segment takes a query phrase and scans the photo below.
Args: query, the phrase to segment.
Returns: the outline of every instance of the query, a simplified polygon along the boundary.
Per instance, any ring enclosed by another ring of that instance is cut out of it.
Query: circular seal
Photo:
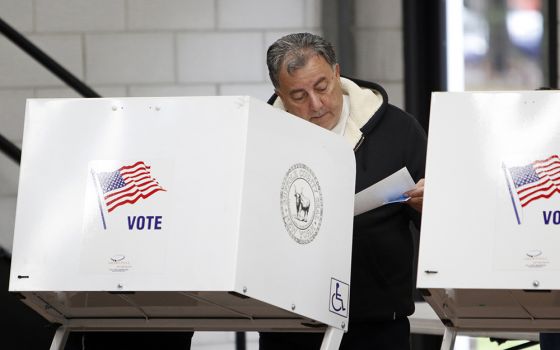
[[[323,214],[323,206],[321,189],[318,181],[312,170],[304,164],[299,163],[290,167],[283,180],[280,197],[281,213],[284,224],[291,238],[301,244],[307,244],[314,240],[320,228]]]

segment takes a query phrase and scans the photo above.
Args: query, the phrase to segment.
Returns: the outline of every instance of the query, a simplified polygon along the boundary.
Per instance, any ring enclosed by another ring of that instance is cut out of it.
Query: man
[[[351,285],[350,292],[351,307],[349,331],[343,337],[341,349],[410,349],[409,340],[410,327],[407,316],[414,312],[412,271],[413,267],[413,243],[409,224],[412,220],[418,228],[422,206],[426,142],[426,135],[418,123],[413,117],[389,103],[386,92],[381,86],[369,82],[342,78],[332,45],[319,36],[306,33],[298,33],[282,37],[269,47],[267,54],[267,64],[275,92],[268,103],[343,136],[354,148],[356,160],[356,192],[363,190],[406,166],[417,184],[415,189],[407,193],[411,198],[405,203],[389,204],[362,214],[354,218]],[[262,350],[279,349],[319,349],[323,334],[261,333],[260,346]]]

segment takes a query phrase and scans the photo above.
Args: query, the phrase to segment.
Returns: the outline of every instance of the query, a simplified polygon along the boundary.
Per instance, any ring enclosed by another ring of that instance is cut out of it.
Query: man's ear
[[[340,78],[340,66],[337,62],[335,65],[335,74],[337,78]]]

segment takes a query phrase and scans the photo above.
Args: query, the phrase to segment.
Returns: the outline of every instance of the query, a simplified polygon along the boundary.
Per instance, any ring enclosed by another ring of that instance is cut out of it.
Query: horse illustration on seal
[[[298,192],[297,187],[294,195],[296,199],[296,218],[299,220],[307,222],[308,220],[308,215],[310,204],[310,200],[303,194],[303,190],[301,187],[299,191]]]

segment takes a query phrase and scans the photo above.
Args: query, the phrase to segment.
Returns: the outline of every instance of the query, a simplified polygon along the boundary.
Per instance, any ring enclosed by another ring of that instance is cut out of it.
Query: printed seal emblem
[[[309,167],[302,163],[298,163],[290,167],[284,178],[281,189],[281,213],[284,224],[291,238],[300,244],[307,244],[314,240],[318,233],[321,225],[323,213],[323,206],[321,188],[315,175]]]

